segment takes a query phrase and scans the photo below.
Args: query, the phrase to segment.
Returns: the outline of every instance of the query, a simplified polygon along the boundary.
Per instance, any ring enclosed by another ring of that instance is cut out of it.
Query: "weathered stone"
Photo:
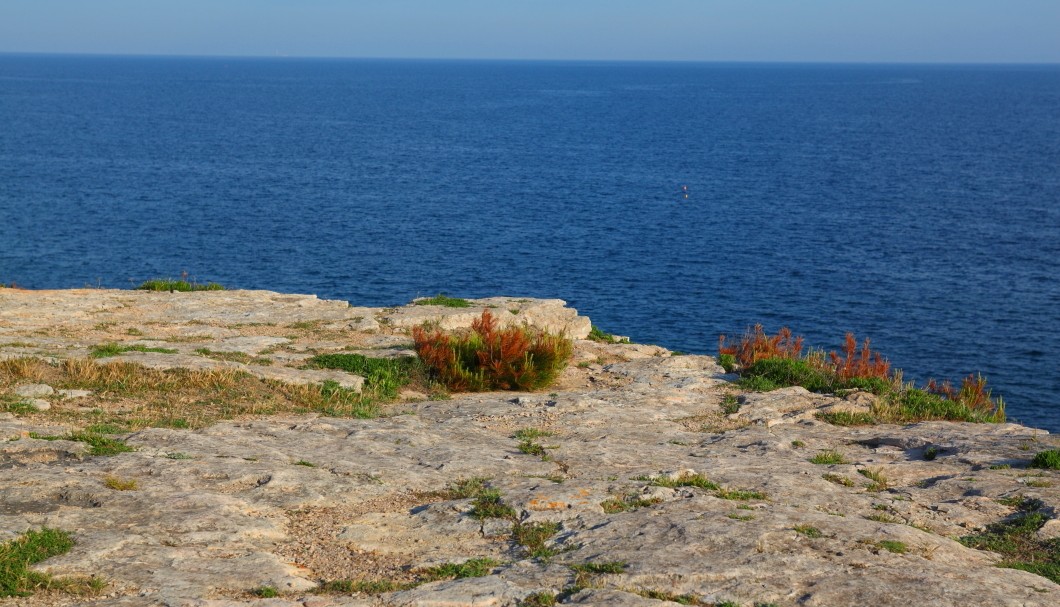
[[[64,399],[75,399],[84,398],[92,395],[94,393],[90,390],[68,389],[61,389],[57,391],[62,397]]]
[[[53,395],[55,391],[51,386],[44,384],[28,384],[15,387],[13,391],[17,396],[32,398],[34,398]]]
[[[1000,557],[953,541],[1015,514],[1012,496],[1040,499],[1049,517],[1060,507],[1060,471],[1024,469],[1035,452],[1060,446],[1050,434],[1013,424],[928,423],[840,427],[818,421],[818,412],[864,410],[870,405],[794,388],[741,396],[736,413],[729,413],[730,378],[711,356],[672,356],[660,347],[578,341],[574,361],[546,393],[483,393],[389,404],[389,417],[366,419],[278,416],[228,420],[197,430],[150,428],[113,436],[136,449],[110,457],[93,456],[87,443],[69,439],[71,403],[58,403],[52,411],[0,414],[0,542],[41,526],[70,530],[77,543],[70,552],[35,566],[60,575],[99,574],[112,582],[103,597],[38,596],[15,599],[19,605],[169,605],[292,607],[428,605],[516,605],[534,592],[558,593],[576,583],[572,566],[612,564],[607,572],[580,572],[589,587],[565,599],[564,605],[663,605],[649,596],[691,595],[703,603],[802,605],[1056,605],[1060,586],[1039,575],[995,566]],[[395,310],[359,309],[310,297],[250,292],[159,294],[114,291],[0,292],[0,326],[12,343],[33,339],[43,355],[74,358],[105,339],[124,339],[125,327],[139,327],[149,344],[180,350],[177,354],[129,352],[112,359],[159,368],[235,369],[290,382],[347,379],[338,371],[300,368],[314,352],[396,353],[409,351],[408,327],[430,317],[462,327],[486,308],[515,321],[583,323],[560,303],[493,297],[465,310],[409,306]],[[434,582],[377,597],[309,594],[320,580],[415,580],[419,568],[486,557],[503,564],[484,577]],[[475,495],[456,497],[455,484],[481,478],[512,511],[497,518],[477,518]],[[557,534],[542,540],[553,556],[545,563],[511,540],[513,525],[558,524]],[[226,339],[231,351],[252,354],[282,343],[268,367],[194,355],[199,347],[222,353]],[[839,450],[848,464],[818,465],[809,460],[824,450]],[[255,598],[248,592],[267,585],[282,591],[280,599]],[[1060,536],[1054,519],[1037,531],[1042,541]],[[721,487],[681,486],[696,473]],[[107,478],[137,482],[134,490],[116,491]],[[515,436],[523,429],[539,430],[529,446]],[[128,416],[136,417],[136,396],[123,395]]]
[[[45,411],[50,409],[51,405],[49,401],[37,398],[32,398],[22,401],[38,411]]]

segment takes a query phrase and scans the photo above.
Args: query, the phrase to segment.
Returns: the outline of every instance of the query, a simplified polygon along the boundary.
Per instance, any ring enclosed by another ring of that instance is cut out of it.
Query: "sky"
[[[0,0],[0,52],[170,55],[407,58],[736,61],[1012,63],[1060,63],[1060,0],[178,0]]]

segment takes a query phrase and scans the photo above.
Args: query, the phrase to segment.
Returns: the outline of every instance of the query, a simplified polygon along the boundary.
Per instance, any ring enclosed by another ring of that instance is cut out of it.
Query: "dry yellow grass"
[[[53,364],[39,358],[18,358],[0,361],[0,392],[20,383],[42,382],[58,388],[91,390],[93,395],[67,404],[62,402],[43,412],[18,411],[21,416],[69,425],[111,424],[130,430],[148,427],[200,428],[220,420],[275,414],[294,414],[316,412],[331,416],[374,417],[380,413],[379,404],[370,394],[360,395],[332,384],[301,386],[260,379],[234,369],[189,370],[185,369],[158,370],[127,362],[102,363],[89,359],[70,359]],[[14,402],[0,402],[0,409],[15,407]]]

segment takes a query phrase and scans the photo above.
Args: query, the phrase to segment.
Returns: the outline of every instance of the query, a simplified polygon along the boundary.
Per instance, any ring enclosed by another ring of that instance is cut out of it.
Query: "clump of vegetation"
[[[798,525],[793,528],[796,532],[809,538],[814,539],[823,537],[823,533],[817,528],[807,524]]]
[[[0,597],[25,597],[38,590],[58,590],[72,594],[83,595],[97,593],[106,586],[105,581],[97,577],[56,578],[48,574],[32,571],[30,567],[47,559],[68,552],[75,544],[69,533],[57,529],[43,528],[38,531],[31,530],[12,540],[0,544]]]
[[[883,422],[904,423],[927,420],[942,420],[984,422],[1005,422],[1005,408],[1002,399],[993,397],[982,376],[968,375],[958,388],[947,382],[929,381],[923,389],[903,382],[901,372],[892,370],[890,362],[879,353],[872,350],[869,339],[865,339],[860,346],[852,333],[846,334],[843,352],[803,351],[803,338],[794,336],[786,326],[773,336],[768,335],[758,324],[737,342],[729,342],[723,334],[719,341],[719,352],[741,375],[740,383],[744,388],[757,391],[767,391],[782,387],[798,385],[814,392],[827,393],[855,389],[869,392],[877,396],[870,414],[838,413],[821,414],[817,418],[839,425],[861,425]]]
[[[393,399],[397,397],[400,389],[415,380],[423,377],[425,371],[419,359],[410,356],[397,358],[373,358],[351,353],[336,353],[314,356],[308,360],[308,366],[316,368],[337,369],[365,377],[365,384],[363,390],[371,393],[374,397],[382,399]]]
[[[572,354],[573,344],[567,337],[518,326],[500,328],[489,310],[484,310],[480,318],[474,321],[470,331],[451,333],[422,326],[412,328],[417,353],[438,380],[452,391],[519,390],[533,390],[548,387],[566,365]]]
[[[872,481],[866,488],[870,491],[883,491],[889,488],[889,479],[884,475],[880,469],[859,469],[858,473]]]
[[[458,579],[474,577],[482,577],[488,575],[491,570],[499,565],[498,561],[487,558],[468,559],[462,563],[447,563],[433,567],[422,569],[416,573],[425,581],[433,581],[449,579]]]
[[[1017,514],[1010,519],[989,525],[981,534],[962,537],[958,540],[966,546],[982,550],[989,550],[1000,554],[1004,558],[996,566],[1024,570],[1047,578],[1056,583],[1060,583],[1060,538],[1042,540],[1038,538],[1037,532],[1050,518],[1045,512],[1045,504],[1039,500],[1018,497],[1004,502],[1017,508]]]
[[[516,511],[510,506],[503,503],[500,491],[492,488],[484,488],[476,495],[471,513],[474,518],[481,519],[491,518],[516,519]]]
[[[903,542],[895,540],[881,540],[875,543],[880,548],[896,554],[905,554],[908,550],[908,546]]]
[[[591,325],[591,329],[587,339],[603,343],[616,344],[629,344],[630,340],[627,338],[619,338],[612,334],[604,331],[595,325]]]
[[[274,598],[279,596],[279,592],[275,587],[271,586],[262,586],[253,590],[252,593],[256,596],[263,598]]]
[[[833,425],[840,426],[849,426],[872,425],[876,423],[876,419],[870,414],[862,412],[834,411],[832,412],[815,414],[815,418]]]
[[[670,488],[689,487],[696,487],[709,490],[717,490],[721,488],[717,483],[711,481],[701,474],[685,474],[674,478],[667,476],[652,477],[640,476],[633,480],[650,481],[652,485]]]
[[[1031,462],[1030,467],[1044,469],[1060,469],[1060,450],[1054,450],[1047,450],[1037,453]]]
[[[433,297],[414,300],[414,305],[419,305],[424,306],[428,305],[449,307],[456,308],[465,308],[470,307],[471,303],[466,299],[450,297],[444,294],[439,294]]]
[[[370,388],[358,393],[331,381],[313,385],[296,385],[261,379],[233,369],[152,369],[136,363],[120,361],[103,363],[90,359],[68,359],[52,364],[40,358],[0,359],[0,393],[19,383],[46,383],[58,389],[85,389],[93,394],[82,401],[86,406],[81,410],[15,411],[21,414],[49,417],[61,414],[64,423],[83,423],[87,425],[104,422],[121,425],[124,431],[134,431],[145,427],[200,428],[221,420],[241,416],[316,413],[336,417],[372,418],[380,414],[380,400]],[[0,409],[13,409],[0,398]]]
[[[824,480],[843,486],[848,487],[852,487],[855,485],[854,481],[848,478],[838,475],[831,473],[827,473],[821,476]]]
[[[149,352],[169,354],[176,354],[177,350],[158,347],[149,347],[141,345],[126,345],[110,342],[111,343],[99,344],[93,347],[90,352],[90,356],[93,358],[113,357],[125,352]]]
[[[633,494],[633,496],[617,497],[610,498],[600,503],[605,513],[611,514],[637,510],[643,507],[648,507],[662,502],[662,498],[642,498]]]
[[[271,365],[273,361],[266,357],[252,356],[243,352],[235,352],[217,351],[206,348],[197,348],[195,353],[212,359],[235,362],[243,364],[250,364],[266,366]]]
[[[849,463],[841,453],[835,450],[825,450],[814,455],[809,461],[812,463],[822,465],[832,465],[845,464]]]
[[[527,557],[547,560],[556,554],[556,550],[548,547],[545,543],[559,531],[560,525],[554,522],[547,521],[545,522],[532,522],[528,523],[516,522],[512,529],[512,539],[524,549]]]
[[[528,595],[521,600],[518,607],[554,607],[557,603],[557,598],[554,593],[547,591],[543,591]]]
[[[28,433],[30,437],[39,440],[66,440],[84,442],[90,446],[89,454],[99,456],[111,456],[126,452],[130,452],[135,449],[122,442],[97,433],[82,431],[61,435],[43,435],[32,432]]]
[[[111,475],[109,475],[104,478],[103,483],[107,488],[118,491],[132,491],[138,489],[138,482],[134,479],[123,479],[119,477]]]
[[[180,292],[205,291],[214,291],[225,290],[225,287],[217,283],[211,282],[203,284],[188,280],[186,272],[181,280],[165,279],[154,279],[148,280],[140,284],[137,288],[138,290]]]
[[[409,589],[419,584],[413,583],[400,583],[384,579],[378,580],[334,580],[321,583],[313,592],[319,594],[332,593],[351,594],[355,593],[374,594],[380,594]]]
[[[671,602],[683,605],[703,606],[712,605],[714,603],[707,603],[697,596],[692,594],[678,594],[670,592],[651,589],[635,589],[631,591],[645,598]]]

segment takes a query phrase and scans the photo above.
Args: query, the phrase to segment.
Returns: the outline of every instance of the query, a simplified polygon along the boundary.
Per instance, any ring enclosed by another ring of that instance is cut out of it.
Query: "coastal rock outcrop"
[[[1060,506],[1060,472],[1027,467],[1035,452],[1060,446],[1054,436],[1022,425],[925,422],[910,425],[834,426],[817,418],[819,412],[865,406],[852,400],[790,388],[767,393],[743,393],[711,356],[679,356],[656,346],[588,342],[589,321],[558,301],[494,298],[472,301],[472,308],[361,308],[313,297],[251,291],[176,293],[86,290],[39,292],[0,289],[0,357],[13,364],[30,356],[58,363],[90,356],[104,342],[172,352],[129,350],[95,360],[133,362],[154,368],[246,371],[279,387],[333,380],[360,391],[364,378],[344,371],[302,368],[314,354],[352,352],[393,357],[412,353],[407,328],[430,319],[446,327],[467,326],[482,310],[576,337],[574,360],[549,393],[483,393],[390,402],[372,417],[239,409],[207,424],[138,423],[138,394],[0,376],[0,543],[40,527],[67,530],[76,543],[70,551],[35,566],[56,576],[98,576],[107,583],[97,596],[39,592],[29,597],[0,599],[0,605],[397,606],[550,604],[601,605],[992,605],[1046,606],[1060,604],[1060,585],[1028,571],[998,566],[1000,556],[959,542],[1032,506],[1050,520]],[[105,455],[86,431],[131,448]],[[1058,534],[1052,519],[1037,532],[1044,543]],[[45,399],[50,410],[27,409],[25,398]],[[829,464],[815,455],[839,453]]]

